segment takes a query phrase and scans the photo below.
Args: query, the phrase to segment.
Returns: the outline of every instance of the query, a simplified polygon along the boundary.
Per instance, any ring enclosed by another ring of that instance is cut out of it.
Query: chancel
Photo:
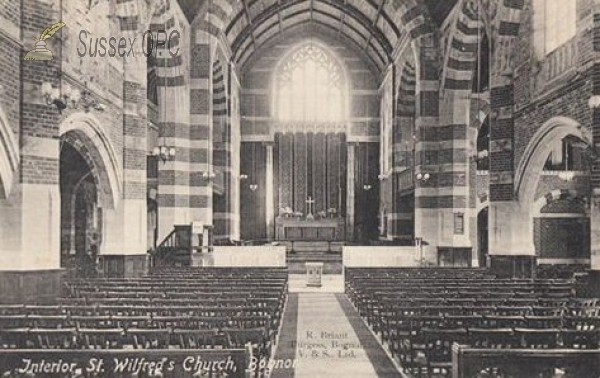
[[[193,377],[206,367],[209,376],[282,377],[421,377],[534,376],[599,377],[600,257],[600,53],[600,0],[52,0],[0,0],[0,371],[2,377],[20,376],[19,368],[44,378],[46,370],[74,373],[93,360],[84,376],[112,376],[117,365],[124,376]]]

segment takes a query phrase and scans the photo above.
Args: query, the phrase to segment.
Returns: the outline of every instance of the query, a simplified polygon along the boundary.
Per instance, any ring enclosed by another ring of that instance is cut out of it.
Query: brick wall
[[[593,91],[592,70],[589,66],[591,43],[590,30],[586,25],[592,16],[593,4],[585,0],[578,0],[578,35],[572,40],[546,56],[540,57],[534,53],[534,20],[531,2],[526,2],[520,29],[519,38],[512,55],[515,69],[514,86],[515,114],[514,137],[514,167],[518,165],[529,142],[536,131],[547,121],[553,117],[562,116],[571,118],[586,127],[590,127],[592,120],[587,103]]]

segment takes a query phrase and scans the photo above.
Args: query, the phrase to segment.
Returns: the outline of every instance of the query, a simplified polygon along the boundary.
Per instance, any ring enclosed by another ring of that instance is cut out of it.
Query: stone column
[[[347,147],[347,182],[346,205],[346,239],[350,241],[354,240],[354,230],[355,208],[355,159],[357,143],[353,142],[348,142]]]
[[[53,301],[61,292],[60,252],[60,220],[61,202],[59,184],[60,149],[59,144],[59,128],[61,115],[55,105],[47,105],[40,92],[42,82],[49,82],[55,87],[60,87],[60,76],[62,61],[62,38],[64,31],[59,31],[55,37],[48,40],[48,47],[55,55],[54,61],[23,61],[23,56],[31,47],[30,41],[39,36],[43,28],[58,21],[58,13],[53,11],[59,4],[53,0],[32,0],[23,5],[20,16],[3,24],[9,32],[0,35],[0,40],[4,46],[3,83],[7,89],[3,95],[7,96],[0,104],[0,114],[9,114],[8,108],[1,105],[17,105],[12,120],[8,115],[0,117],[0,128],[5,130],[0,137],[3,143],[1,159],[6,161],[5,150],[10,149],[10,163],[4,169],[0,201],[0,303],[21,302],[40,302]],[[20,41],[27,41],[25,46],[20,46]],[[8,90],[8,85],[14,86],[14,90]]]
[[[266,150],[266,179],[265,194],[266,202],[265,206],[266,224],[266,234],[268,240],[274,240],[274,187],[273,189],[274,178],[273,173],[274,169],[273,152],[273,143],[271,142],[264,143]]]
[[[190,131],[189,135],[190,143],[189,159],[191,168],[189,189],[192,194],[189,199],[190,221],[208,225],[213,225],[213,192],[211,182],[202,173],[213,171],[212,161],[213,149],[212,84],[212,50],[217,41],[215,37],[200,29],[193,29],[191,39],[191,56],[190,61],[195,63],[190,66],[189,100],[190,126]]]
[[[100,250],[101,266],[104,270],[104,275],[112,277],[139,277],[147,272],[147,212],[146,153],[147,139],[146,73],[146,59],[139,44],[134,54],[124,59],[123,102],[123,185],[122,198],[114,209],[107,210],[105,216],[105,225],[104,240]]]

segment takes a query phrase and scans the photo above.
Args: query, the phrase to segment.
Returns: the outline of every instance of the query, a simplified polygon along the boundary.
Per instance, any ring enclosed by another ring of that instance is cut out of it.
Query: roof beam
[[[253,21],[250,14],[249,9],[247,2],[247,0],[241,0],[243,4],[244,8],[244,12],[246,15],[248,25],[253,25]],[[254,28],[250,31],[251,39],[252,37],[252,42],[255,48],[257,47],[257,46],[254,34]]]
[[[277,12],[279,23],[279,31],[282,32],[283,32],[284,29],[282,20],[282,16],[281,11],[279,11]],[[277,0],[277,5],[280,6],[282,0]]]
[[[372,22],[368,18],[352,5],[335,0],[317,0],[352,17],[368,31],[371,32],[381,45],[389,61],[392,51],[392,47],[389,41],[382,31],[372,25]],[[292,0],[274,4],[265,10],[257,16],[252,25],[247,25],[241,33],[237,36],[232,44],[232,51],[236,52],[248,37],[248,33],[255,29],[255,25],[260,25],[261,23],[274,16],[278,13],[295,5],[300,4],[306,0]]]
[[[371,58],[375,62],[381,62],[382,66],[386,64],[386,57],[381,55],[379,51],[375,47],[373,50],[375,57],[371,56],[367,49],[361,46],[361,49],[364,50],[365,54]],[[314,12],[325,16],[331,18],[336,21],[340,21],[335,16],[329,13],[316,9],[315,8]],[[309,9],[302,9],[287,16],[283,19],[292,19],[296,16],[303,13],[307,13]],[[367,37],[351,25],[345,25],[356,33],[362,36],[366,41]],[[245,55],[247,50],[252,45],[248,44],[246,46],[240,54],[237,54],[236,60],[241,57]],[[275,24],[272,24],[272,26],[263,30],[264,31],[255,37],[259,38],[273,28]],[[315,19],[311,22],[323,25],[328,25],[322,22]],[[329,28],[335,30],[336,28],[329,24]],[[358,46],[360,46],[357,41],[352,41]],[[301,23],[297,23],[292,25],[293,26],[300,24]],[[344,37],[350,39],[346,34]]]
[[[342,16],[341,17],[339,26],[338,31],[341,34],[344,26],[345,16],[346,15],[345,12],[342,12]],[[346,5],[347,0],[343,0],[344,6]]]
[[[359,54],[364,54],[364,58],[367,59],[369,66],[370,66],[381,73],[385,66],[385,58],[380,56],[375,50],[375,55],[369,53],[355,41],[346,35],[341,36],[351,45],[353,49],[356,49]],[[328,30],[333,34],[337,33],[338,29],[330,24],[324,23],[318,20],[314,20],[312,24]],[[241,67],[247,63],[248,59],[253,59],[246,55],[247,47],[238,57],[235,62],[235,64]],[[301,26],[304,22],[298,22],[288,26],[286,29],[288,31]],[[268,44],[273,42],[277,35],[273,35],[263,42],[268,45]],[[239,60],[245,58],[243,61]]]
[[[378,7],[376,15],[373,21],[373,26],[376,27],[382,12],[384,4],[385,4],[386,0],[382,0]],[[373,35],[371,33],[370,35],[365,46],[365,48],[369,48],[367,47],[369,46]]]

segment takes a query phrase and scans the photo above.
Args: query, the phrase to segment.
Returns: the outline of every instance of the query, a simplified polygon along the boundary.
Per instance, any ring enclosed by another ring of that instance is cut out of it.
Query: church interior
[[[425,377],[600,377],[600,0],[0,0],[0,374],[4,377]]]

